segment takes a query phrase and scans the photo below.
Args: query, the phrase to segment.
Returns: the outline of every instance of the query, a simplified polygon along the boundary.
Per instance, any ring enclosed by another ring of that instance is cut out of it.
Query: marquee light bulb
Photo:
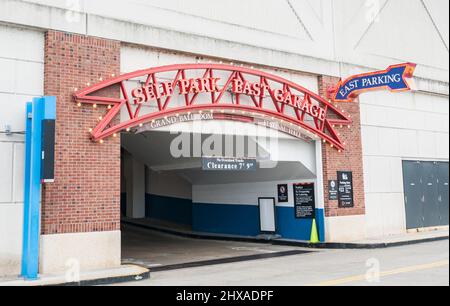
[[[98,119],[101,120],[104,118],[101,116],[100,115]]]
[[[143,127],[143,126],[142,122],[140,125],[139,123],[139,127]]]
[[[89,128],[89,132],[92,133],[93,129],[91,128]]]
[[[110,105],[108,105],[108,109],[111,109],[113,107]]]
[[[97,104],[93,104],[93,108],[97,108]]]
[[[129,132],[132,130],[129,128],[127,128],[126,131]]]
[[[79,101],[77,104],[78,107],[81,107],[81,103]]]
[[[90,86],[90,82],[87,82],[86,85],[89,86]]]
[[[116,138],[117,136],[116,132],[115,134],[114,132],[113,137]]]
[[[105,143],[104,142],[104,140],[102,139],[98,142],[101,144]]]

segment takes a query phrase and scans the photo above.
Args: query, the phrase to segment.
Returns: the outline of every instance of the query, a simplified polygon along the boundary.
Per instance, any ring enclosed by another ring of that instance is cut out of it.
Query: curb
[[[245,242],[276,245],[287,246],[294,246],[315,249],[382,249],[410,245],[432,242],[447,240],[449,240],[449,236],[445,236],[419,239],[410,240],[388,243],[375,243],[371,244],[367,243],[320,243],[314,244],[304,241],[296,241],[279,239],[271,240],[264,240],[251,237],[226,236],[205,234],[184,232],[171,229],[162,228],[155,226],[140,224],[122,220],[122,224],[126,224],[132,226],[157,231],[163,233],[175,235],[182,237],[206,240],[215,240],[228,241]]]
[[[121,283],[128,282],[132,282],[146,280],[150,279],[150,271],[139,274],[132,275],[126,276],[108,277],[102,278],[89,280],[85,280],[78,282],[70,283],[66,283],[46,285],[41,285],[44,287],[66,287],[89,286],[93,286],[108,285]]]
[[[90,286],[94,286],[115,284],[127,282],[133,282],[145,280],[150,279],[150,270],[146,267],[138,266],[145,271],[145,272],[136,273],[127,275],[109,276],[88,279],[82,280],[78,282],[65,282],[61,279],[55,280],[50,279],[47,281],[41,279],[37,281],[38,283],[33,284],[32,282],[28,283],[24,281],[22,284],[23,279],[17,279],[15,280],[11,279],[4,282],[0,281],[0,286],[19,287],[23,286],[26,287],[71,287]],[[133,265],[137,267],[138,265]]]

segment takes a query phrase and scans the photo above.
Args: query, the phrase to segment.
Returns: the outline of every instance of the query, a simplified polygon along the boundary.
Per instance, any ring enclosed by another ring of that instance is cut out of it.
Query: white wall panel
[[[0,108],[9,110],[0,112],[0,130],[4,130],[4,125],[8,124],[13,131],[17,131],[21,132],[25,130],[25,119],[26,115],[25,112],[26,108],[26,104],[28,101],[32,101],[33,96],[29,95],[16,94],[12,93],[0,93]]]
[[[146,168],[146,193],[161,196],[171,197],[183,199],[192,199],[192,185],[187,181],[179,176],[175,174],[167,173],[162,173],[154,172]]]
[[[429,160],[448,160],[449,152],[449,124],[448,97],[418,93],[389,93],[377,92],[363,94],[360,98],[361,103],[363,146],[365,178],[367,233],[368,237],[400,234],[406,231],[403,189],[402,160],[408,159]]]
[[[14,202],[19,203],[23,203],[24,193],[24,174],[25,168],[24,166],[25,146],[23,143],[14,143],[14,157],[13,166],[14,170],[13,185],[13,192],[12,196]]]
[[[37,46],[44,46],[44,37],[43,32],[32,31],[15,27],[11,27],[0,25],[0,41],[2,41],[2,46],[0,49],[0,58],[4,58],[27,61],[30,62],[43,62],[44,56],[44,48],[34,48]]]
[[[0,48],[0,110],[0,131],[5,131],[5,125],[9,125],[14,132],[23,132],[25,128],[25,110],[26,102],[31,100],[33,96],[43,96],[44,62],[44,34],[41,32],[0,25],[0,40],[2,44]],[[0,275],[17,275],[20,270],[23,212],[24,156],[24,137],[21,133],[10,136],[0,133],[0,258]]]
[[[0,167],[1,171],[0,178],[0,210],[2,203],[8,203],[12,202],[12,195],[13,161],[13,143],[8,143],[0,142]]]
[[[38,95],[42,95],[43,91],[43,83],[44,67],[43,63],[39,62],[33,62],[17,61],[16,68],[15,87],[14,92],[22,94],[32,95],[36,96]]]
[[[249,183],[231,184],[209,185],[193,185],[193,203],[216,204],[245,205],[258,205],[258,198],[263,197],[273,197],[277,200],[278,195],[277,186],[279,184],[288,184],[288,188],[289,202],[277,204],[278,206],[293,207],[293,183],[316,182],[315,179],[301,179],[297,180],[279,181],[267,182]]]
[[[22,238],[23,216],[23,204],[4,204],[0,203],[0,277],[8,275],[18,275],[20,272],[20,267],[22,248]]]

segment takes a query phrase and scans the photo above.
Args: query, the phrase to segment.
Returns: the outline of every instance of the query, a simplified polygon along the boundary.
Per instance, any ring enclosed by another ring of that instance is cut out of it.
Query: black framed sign
[[[338,174],[338,197],[339,207],[342,208],[350,208],[354,207],[353,181],[353,177],[352,172],[348,171],[339,171]]]
[[[329,200],[332,201],[337,201],[338,199],[338,182],[335,180],[330,180],[328,184],[328,190]]]
[[[289,201],[288,190],[288,185],[286,184],[279,184],[278,187],[278,202],[281,203],[285,203]]]
[[[294,184],[294,197],[295,219],[311,219],[315,218],[315,188],[314,183],[301,183],[299,184]]]

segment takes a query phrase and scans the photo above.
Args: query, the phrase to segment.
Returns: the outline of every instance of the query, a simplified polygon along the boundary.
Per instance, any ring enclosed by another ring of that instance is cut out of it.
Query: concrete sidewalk
[[[354,242],[355,244],[378,245],[383,245],[389,246],[401,244],[410,244],[426,242],[440,240],[444,240],[449,238],[449,229],[440,228],[442,229],[422,231],[411,232],[399,235],[395,235],[387,237],[377,238],[368,239]]]
[[[210,234],[206,233],[194,232],[184,227],[173,227],[163,223],[158,223],[152,220],[146,219],[131,219],[125,218],[121,222],[128,224],[179,236],[200,239],[225,240],[251,242],[268,243],[276,245],[284,245],[302,247],[326,249],[369,249],[393,247],[419,243],[430,242],[449,239],[449,231],[448,227],[438,228],[435,230],[425,230],[398,235],[348,242],[329,242],[313,244],[307,241],[290,240],[281,238],[268,240],[264,237],[246,237],[230,235]]]
[[[78,281],[74,282],[67,278],[65,274],[57,275],[40,275],[38,280],[32,281],[27,281],[21,278],[0,278],[0,287],[5,286],[89,286],[109,284],[119,283],[133,281],[139,281],[149,279],[150,275],[149,270],[135,265],[124,265],[115,269],[108,269],[85,272],[82,271]]]

